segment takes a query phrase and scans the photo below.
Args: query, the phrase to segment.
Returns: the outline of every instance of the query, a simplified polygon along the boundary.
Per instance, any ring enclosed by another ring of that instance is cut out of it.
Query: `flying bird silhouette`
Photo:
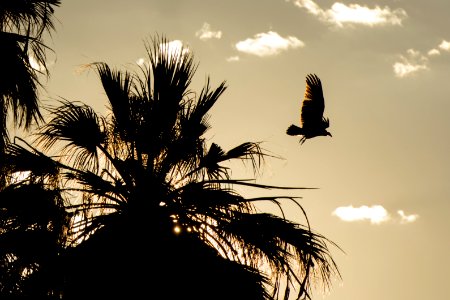
[[[333,136],[326,130],[329,126],[329,119],[324,117],[323,116],[325,105],[321,81],[317,75],[313,74],[308,74],[306,77],[306,88],[301,108],[300,119],[300,127],[293,124],[288,127],[286,133],[291,136],[302,136],[299,143],[303,144],[308,139],[318,136]]]

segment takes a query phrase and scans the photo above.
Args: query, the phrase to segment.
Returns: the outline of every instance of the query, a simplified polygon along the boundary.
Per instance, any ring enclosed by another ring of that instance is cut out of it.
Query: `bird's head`
[[[324,136],[328,136],[332,137],[332,135],[328,130],[327,132],[326,128],[322,128],[316,132],[317,135]]]
[[[332,137],[332,134],[329,132],[324,128],[325,129],[322,129],[319,134],[319,135],[324,136],[328,136]]]

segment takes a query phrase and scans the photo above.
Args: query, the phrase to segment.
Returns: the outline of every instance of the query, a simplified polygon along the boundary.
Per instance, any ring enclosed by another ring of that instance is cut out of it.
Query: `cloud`
[[[145,63],[145,59],[144,58],[140,58],[136,60],[136,64],[140,66],[143,66]]]
[[[450,52],[450,42],[446,41],[447,40],[442,40],[442,41],[437,47],[433,48],[426,53],[430,56],[436,56],[441,54],[441,50],[446,52]]]
[[[189,52],[189,49],[183,45],[182,41],[178,40],[174,40],[169,42],[160,44],[160,51],[161,51],[165,53],[167,52],[168,56],[170,59],[174,56],[178,57],[183,58],[184,55]]]
[[[450,51],[450,42],[449,42],[445,40],[443,40],[439,46],[438,45],[439,49],[446,51]]]
[[[384,207],[380,205],[376,205],[368,206],[364,205],[359,207],[354,207],[351,205],[336,208],[332,213],[332,215],[336,216],[343,221],[349,222],[364,221],[370,221],[371,224],[380,224],[388,221],[393,219],[390,214]],[[419,216],[415,214],[406,215],[403,210],[398,210],[397,213],[400,217],[399,224],[405,224],[415,222]]]
[[[409,76],[419,71],[428,69],[428,58],[423,55],[419,51],[412,49],[408,49],[406,56],[400,55],[400,61],[394,63],[393,67],[395,75],[401,78]]]
[[[35,57],[30,55],[29,58],[29,62],[31,67],[35,70],[39,72],[44,72],[46,69],[44,65],[38,61],[37,61]]]
[[[235,62],[240,60],[240,57],[238,56],[230,56],[232,57],[228,57],[226,60],[226,61],[231,62]]]
[[[386,24],[391,25],[402,25],[402,21],[407,17],[406,11],[400,8],[393,10],[387,6],[383,7],[377,6],[373,8],[357,4],[344,4],[336,1],[329,9],[324,10],[312,0],[290,0],[295,5],[300,8],[306,9],[311,14],[315,15],[322,21],[331,23],[341,27],[346,24],[360,24],[369,26],[382,25]]]
[[[336,216],[342,220],[348,222],[369,220],[373,224],[378,224],[386,221],[389,219],[389,215],[386,210],[382,206],[378,205],[370,206],[366,206],[354,207],[351,205],[349,206],[339,207],[334,210],[332,214]]]
[[[222,36],[222,31],[213,31],[211,28],[210,24],[209,24],[205,22],[200,30],[198,30],[195,34],[199,39],[203,40],[216,39],[220,39]]]
[[[397,212],[400,216],[401,218],[401,222],[402,224],[415,222],[419,216],[416,214],[406,215],[403,210],[398,210]]]
[[[420,71],[429,69],[428,64],[429,58],[433,58],[440,55],[444,52],[450,52],[450,41],[442,40],[440,44],[435,47],[431,49],[424,56],[420,51],[412,49],[408,49],[405,55],[399,55],[399,61],[395,62],[393,65],[394,72],[396,76],[401,78],[409,76],[414,74]]]
[[[440,51],[438,49],[434,48],[430,50],[429,50],[427,54],[430,56],[433,56],[440,55]]]
[[[303,42],[297,38],[293,36],[281,37],[277,32],[270,31],[266,33],[260,33],[256,34],[253,38],[249,38],[245,40],[237,42],[235,46],[238,51],[262,57],[277,55],[278,54],[289,49],[293,49],[305,46]]]

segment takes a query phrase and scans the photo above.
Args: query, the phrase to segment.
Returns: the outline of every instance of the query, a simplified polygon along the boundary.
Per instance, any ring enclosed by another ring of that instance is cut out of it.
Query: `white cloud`
[[[444,39],[438,47],[442,50],[446,51],[450,51],[450,42],[449,42],[445,40]]]
[[[403,210],[397,210],[398,218],[391,217],[391,215],[384,207],[380,205],[376,205],[368,206],[364,205],[359,207],[354,207],[351,205],[336,208],[332,213],[332,215],[336,216],[343,221],[349,222],[364,221],[370,221],[371,224],[380,224],[392,220],[397,222],[401,224],[408,224],[414,222],[418,219],[419,215],[415,214],[406,215]]]
[[[406,77],[411,75],[414,73],[418,72],[418,71],[427,69],[427,65],[420,65],[414,64],[407,62],[405,63],[401,62],[397,62],[393,65],[394,73],[395,73],[397,77]]]
[[[45,71],[45,66],[36,60],[36,58],[30,55],[29,58],[29,62],[31,67],[36,70],[36,71],[41,72]]]
[[[238,56],[230,56],[232,57],[228,57],[226,60],[229,62],[235,62],[240,60],[240,57]]]
[[[136,64],[140,66],[143,66],[145,63],[145,59],[144,58],[140,58],[136,60]]]
[[[401,222],[402,224],[415,222],[419,216],[416,214],[406,215],[403,210],[398,210],[397,212],[400,216],[401,218]]]
[[[377,6],[373,8],[357,4],[349,4],[347,5],[336,1],[329,9],[324,10],[312,0],[291,0],[297,7],[306,9],[311,14],[315,15],[322,21],[332,23],[340,27],[341,27],[345,24],[361,24],[371,26],[387,24],[394,25],[402,25],[402,21],[407,17],[406,11],[400,8],[393,10],[387,6],[383,7]]]
[[[430,56],[433,56],[440,55],[440,51],[438,49],[432,48],[434,49],[429,50],[427,54]]]
[[[450,52],[450,42],[445,40],[441,40],[443,41],[436,47],[431,49],[427,52],[428,56],[437,56],[441,54],[441,50],[442,51]]]
[[[400,55],[400,61],[394,63],[393,67],[395,75],[401,78],[409,76],[419,71],[428,69],[427,62],[428,64],[428,58],[423,55],[418,51],[413,49],[408,49],[406,56]]]
[[[270,31],[266,33],[260,33],[256,34],[253,38],[249,38],[245,40],[237,42],[235,46],[238,51],[262,57],[276,55],[283,51],[289,50],[305,46],[303,42],[297,38],[293,36],[281,37],[277,32]]]
[[[195,34],[199,39],[203,40],[207,40],[215,38],[216,39],[220,39],[222,36],[222,31],[213,31],[211,28],[210,24],[209,24],[205,22],[200,30],[198,30]]]
[[[178,40],[174,40],[169,42],[160,44],[160,51],[161,51],[168,54],[169,58],[171,58],[174,56],[182,58],[185,54],[189,52],[189,49],[183,45],[182,41]]]
[[[379,224],[388,220],[389,220],[389,215],[385,208],[380,205],[366,206],[354,207],[351,205],[349,206],[338,207],[334,210],[332,214],[336,216],[342,220],[348,222],[369,220],[373,224]]]

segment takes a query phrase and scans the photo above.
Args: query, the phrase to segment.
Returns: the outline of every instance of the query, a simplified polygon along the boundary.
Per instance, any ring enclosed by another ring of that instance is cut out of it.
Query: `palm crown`
[[[302,225],[270,213],[256,213],[255,202],[270,201],[282,208],[281,200],[297,201],[292,197],[267,196],[247,199],[235,190],[234,186],[262,189],[293,189],[257,184],[252,181],[232,179],[225,162],[235,159],[249,160],[257,170],[266,155],[258,142],[247,142],[227,151],[214,143],[208,143],[204,136],[209,127],[208,112],[225,90],[227,85],[224,81],[212,89],[209,78],[198,96],[188,89],[196,68],[192,53],[180,50],[173,52],[165,38],[156,38],[146,44],[149,63],[135,72],[120,71],[111,68],[105,63],[95,63],[91,65],[97,71],[108,99],[110,113],[105,116],[98,115],[92,108],[82,103],[63,100],[57,105],[49,107],[50,119],[40,130],[36,142],[37,148],[11,145],[9,166],[18,171],[24,156],[34,159],[35,173],[50,190],[61,191],[66,200],[65,210],[72,217],[66,233],[63,262],[68,268],[62,288],[67,299],[76,298],[86,292],[81,287],[92,280],[98,287],[99,295],[119,295],[118,285],[142,286],[126,292],[138,295],[149,287],[145,277],[129,275],[140,269],[157,271],[158,275],[152,283],[154,289],[169,289],[173,299],[181,296],[202,298],[198,291],[203,290],[204,298],[227,299],[274,299],[281,295],[288,295],[291,288],[296,287],[299,296],[309,296],[315,278],[327,287],[333,275],[340,275],[330,255],[328,245],[335,245],[323,236],[312,231],[305,216],[306,224]],[[192,286],[200,286],[194,292]]]

